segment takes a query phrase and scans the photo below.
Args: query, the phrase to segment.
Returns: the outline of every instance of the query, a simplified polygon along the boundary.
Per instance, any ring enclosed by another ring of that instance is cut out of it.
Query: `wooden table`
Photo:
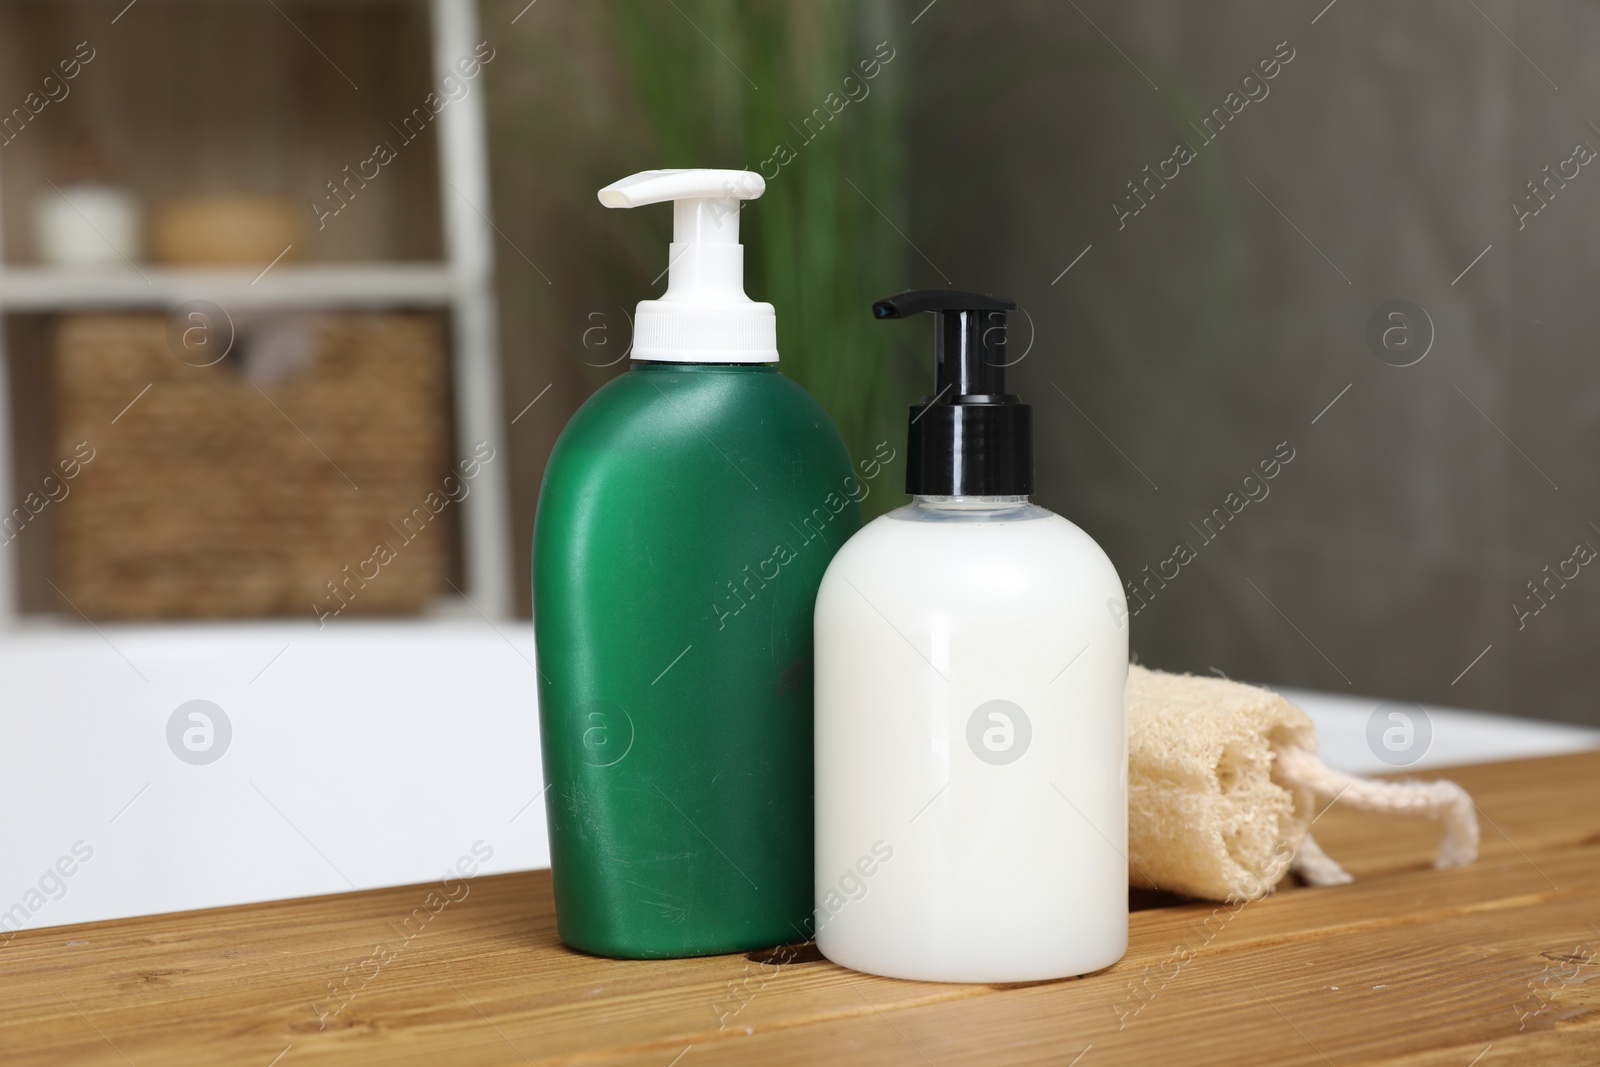
[[[0,1064],[136,1065],[509,1064],[903,1063],[1212,1064],[1369,1064],[1450,1066],[1600,1062],[1600,752],[1444,771],[1473,793],[1483,817],[1483,857],[1472,867],[1442,872],[1429,869],[1436,837],[1432,823],[1329,811],[1316,826],[1319,840],[1358,877],[1354,885],[1328,889],[1287,887],[1267,900],[1235,908],[1152,897],[1135,902],[1129,954],[1117,966],[1085,978],[1014,986],[925,984],[868,977],[835,967],[806,946],[759,954],[661,962],[613,961],[577,956],[557,940],[547,871],[27,932],[0,948]]]

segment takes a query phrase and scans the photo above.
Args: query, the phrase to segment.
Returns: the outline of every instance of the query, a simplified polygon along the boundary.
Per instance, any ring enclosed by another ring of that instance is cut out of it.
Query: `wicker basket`
[[[177,198],[166,203],[156,213],[151,226],[152,250],[156,261],[176,265],[252,265],[263,268],[281,254],[284,263],[296,260],[304,242],[302,236],[304,209],[286,197],[246,193],[215,193]]]
[[[75,608],[91,617],[117,619],[342,615],[416,612],[441,591],[450,547],[453,502],[434,510],[424,502],[442,500],[447,461],[441,323],[433,316],[405,314],[335,315],[312,319],[313,359],[285,380],[254,381],[241,374],[233,357],[203,368],[179,360],[169,345],[169,320],[155,315],[91,314],[62,318],[54,352],[60,455],[86,440],[95,451],[59,513],[58,586]],[[390,560],[372,562],[378,545],[390,546]]]

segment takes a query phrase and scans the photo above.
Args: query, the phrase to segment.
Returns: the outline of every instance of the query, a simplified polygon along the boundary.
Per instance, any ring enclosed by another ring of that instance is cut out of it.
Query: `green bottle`
[[[819,583],[834,553],[858,528],[865,483],[856,477],[841,437],[819,403],[778,371],[774,310],[745,296],[738,204],[765,191],[759,174],[737,171],[644,171],[599,192],[608,208],[675,201],[668,288],[662,299],[639,304],[630,370],[592,395],[562,432],[547,467],[534,528],[533,587],[546,800],[558,925],[563,940],[581,951],[622,958],[681,957],[742,951],[805,939],[812,933],[813,831],[813,610]]]

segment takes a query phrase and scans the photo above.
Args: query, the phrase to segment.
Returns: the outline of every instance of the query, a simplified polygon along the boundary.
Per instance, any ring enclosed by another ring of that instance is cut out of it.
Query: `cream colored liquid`
[[[860,971],[912,979],[969,982],[1029,981],[1080,974],[1110,965],[1124,953],[1127,944],[1126,741],[1123,699],[1128,643],[1121,585],[1105,553],[1075,525],[1042,509],[1023,507],[1012,521],[909,521],[890,515],[869,524],[836,555],[823,581],[816,605],[816,937],[824,956]]]

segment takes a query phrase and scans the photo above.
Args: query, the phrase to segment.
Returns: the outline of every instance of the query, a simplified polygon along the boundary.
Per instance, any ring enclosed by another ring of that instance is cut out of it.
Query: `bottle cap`
[[[735,170],[691,169],[643,171],[599,190],[599,201],[608,208],[629,208],[668,201],[674,202],[674,234],[669,248],[667,289],[660,299],[641,301],[637,306],[632,353],[633,360],[733,364],[777,362],[775,314],[772,304],[751,301],[743,289],[743,247],[739,242],[740,201],[761,197],[766,185],[758,173]]]
[[[1033,492],[1032,408],[1005,391],[1007,312],[1016,308],[1015,301],[955,290],[911,290],[875,302],[873,312],[877,319],[905,318],[923,312],[935,313],[935,392],[909,408],[906,493],[916,496],[1027,496]]]

